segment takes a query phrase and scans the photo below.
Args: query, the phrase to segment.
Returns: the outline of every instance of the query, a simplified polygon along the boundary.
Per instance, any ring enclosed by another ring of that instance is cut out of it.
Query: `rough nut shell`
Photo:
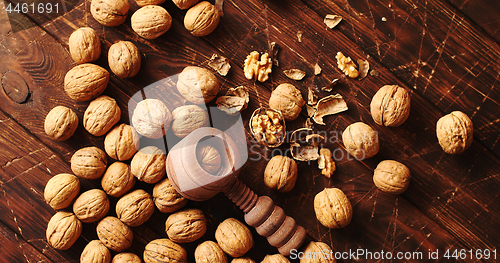
[[[122,253],[120,253],[114,256],[111,262],[112,263],[142,263],[142,261],[139,256],[136,255],[132,253],[124,252]]]
[[[134,156],[131,162],[131,172],[138,180],[143,181],[150,184],[155,183],[162,179],[165,175],[166,171],[166,154],[160,149],[154,146],[147,146],[138,151]]]
[[[196,263],[227,263],[228,261],[226,256],[223,251],[218,244],[212,241],[206,241],[198,245],[194,253]]]
[[[386,85],[379,89],[372,99],[370,106],[371,114],[375,122],[380,125],[395,127],[399,126],[406,121],[410,113],[410,95],[405,89],[396,85]]]
[[[80,64],[89,62],[97,60],[99,58],[101,51],[101,43],[99,37],[94,29],[87,27],[83,27],[76,30],[70,35],[69,40],[69,49],[71,56],[76,63]]]
[[[142,7],[148,5],[160,5],[164,3],[166,1],[164,0],[135,0],[135,1],[139,7]]]
[[[146,99],[139,102],[133,112],[132,120],[132,124],[135,128],[138,133],[148,138],[155,139],[161,138],[170,127],[172,120],[172,116],[169,110],[165,104],[161,101],[156,99]]]
[[[128,14],[129,8],[129,4],[128,0],[91,0],[91,13],[95,20],[101,24],[107,26],[118,26],[124,22]]]
[[[84,64],[78,65],[73,68],[67,72],[65,76],[64,83],[64,89],[68,96],[74,100],[79,101],[88,101],[93,99],[100,95],[105,89],[109,81],[109,72],[103,68],[99,66],[92,64],[86,63]]]
[[[91,189],[81,194],[75,201],[73,205],[73,211],[78,219],[84,223],[91,223],[96,222],[100,220],[105,217],[108,213],[110,208],[110,203],[108,198],[105,192],[99,189]]]
[[[336,261],[335,257],[331,257],[330,253],[332,250],[328,245],[322,242],[317,242],[311,241],[306,247],[303,251],[304,255],[311,255],[300,258],[300,263],[335,263]],[[326,251],[328,253],[322,253]]]
[[[70,248],[76,241],[79,237],[82,231],[82,224],[76,217],[73,213],[61,211],[55,214],[50,220],[47,227],[46,236],[48,244],[56,249],[61,250],[66,250]]]
[[[129,191],[134,186],[136,178],[132,175],[130,171],[130,167],[126,164],[121,162],[115,162],[109,166],[101,180],[102,189],[109,195],[115,197],[119,197]]]
[[[135,76],[139,72],[141,64],[141,58],[140,53],[138,49],[132,42],[128,41],[120,41],[110,46],[108,54],[108,61],[111,71],[116,75],[121,78],[127,78]]]
[[[177,7],[184,10],[189,8],[197,3],[198,3],[199,0],[172,0]]]
[[[251,233],[249,229],[242,223],[236,219],[233,218],[229,218],[220,223],[216,230],[215,235],[217,242],[224,252],[233,257],[240,257],[247,253],[251,249],[253,245],[253,238]]]
[[[84,114],[83,123],[85,129],[90,133],[95,136],[100,136],[104,135],[120,120],[121,116],[121,111],[119,107],[114,99],[104,95],[102,95],[92,101],[87,108]]]
[[[210,3],[206,1],[202,1],[189,9],[186,13],[184,20],[184,25],[187,30],[194,36],[199,36],[197,37],[205,36],[209,34],[214,31],[218,24],[220,20],[220,16],[218,11],[215,6]]]
[[[196,156],[197,160],[200,165],[206,172],[216,175],[220,168],[222,162],[220,154],[218,150],[207,142],[200,142],[197,146]]]
[[[153,199],[156,206],[160,212],[165,213],[169,213],[177,211],[183,207],[187,204],[188,200],[177,192],[173,186],[168,178],[167,178],[157,183],[153,189]]]
[[[249,258],[235,258],[230,262],[233,263],[255,263],[255,261]]]
[[[179,245],[173,242],[168,239],[164,238],[165,239],[157,239],[150,242],[146,245],[144,252],[144,263],[156,263],[160,262],[169,263],[183,263],[187,262],[187,254],[185,250]]]
[[[290,263],[289,260],[282,255],[280,254],[276,254],[272,255],[266,255],[262,262],[260,263]]]
[[[177,137],[183,138],[190,134],[193,131],[201,127],[207,127],[209,124],[209,116],[207,112],[203,109],[197,105],[187,105],[176,108],[172,113],[173,121],[172,126],[172,130]]]
[[[131,247],[132,242],[133,238],[133,233],[131,229],[117,218],[116,217],[108,216],[101,220],[98,224],[96,228],[97,234],[101,242],[108,248],[116,252],[120,252],[125,250]]]
[[[346,195],[340,189],[336,188],[326,188],[315,196],[314,203],[314,208],[316,216],[320,223],[324,226],[330,228],[341,228],[346,226],[350,223],[352,216],[352,207],[350,202]]]
[[[170,215],[167,219],[165,224],[166,228],[166,232],[170,240],[171,240],[177,243],[187,243],[192,242],[200,238],[205,234],[207,227],[207,220],[202,211],[198,209],[187,209]]]
[[[64,141],[68,139],[73,135],[76,130],[78,126],[78,118],[74,111],[66,107],[62,106],[56,106],[47,114],[45,119],[44,126],[45,133],[51,138],[60,141]]]
[[[285,156],[277,155],[272,158],[268,163],[265,170],[264,175],[264,181],[266,185],[272,189],[277,190],[284,193],[292,190],[295,184],[297,177],[297,166],[296,162],[292,159]]]
[[[187,66],[178,76],[177,88],[181,95],[189,101],[195,104],[204,104],[209,102],[215,98],[219,90],[219,84],[215,75],[209,70],[204,68],[193,66]]]
[[[77,177],[73,175],[62,173],[64,174],[59,174],[51,178],[47,183],[45,187],[44,194],[45,201],[54,209],[62,209],[70,206],[73,201],[80,192],[80,183]]]
[[[139,137],[134,127],[126,124],[122,124],[112,129],[106,136],[104,142],[104,147],[107,154],[112,158],[120,161],[125,160],[132,158],[139,148]]]
[[[106,169],[107,165],[107,157],[104,151],[96,147],[86,147],[79,150],[74,153],[71,159],[71,169],[76,176],[87,179],[96,179],[101,177],[104,173]]]
[[[343,142],[346,150],[348,152],[357,159],[361,160],[372,157],[378,153],[379,149],[379,144],[378,135],[371,127],[366,124],[361,122],[357,122],[350,125],[346,128],[342,135]]]
[[[458,111],[454,111],[449,114],[442,117],[438,120],[436,127],[436,132],[439,143],[444,151],[449,154],[460,154],[464,152],[472,144],[473,138],[473,124],[471,120],[467,115],[462,112]]]
[[[81,255],[80,259],[80,263],[110,263],[111,261],[111,256],[110,252],[106,246],[99,240],[91,240],[85,247]]]
[[[169,13],[163,7],[155,5],[149,5],[142,7],[133,14],[131,18],[131,25],[133,30],[140,36],[146,39],[154,39],[162,35],[170,29],[172,21],[172,19]]]
[[[292,85],[287,83],[283,83],[278,86],[271,94],[269,101],[269,108],[280,111],[286,120],[295,120],[299,115],[303,106],[306,104],[300,92],[296,87]]]
[[[118,218],[123,222],[128,225],[133,227],[138,226],[146,222],[150,218],[154,211],[154,204],[151,197],[148,193],[141,189],[137,189],[121,197],[118,201],[116,205],[116,213]]]
[[[375,184],[381,191],[392,194],[400,194],[404,192],[408,187],[410,182],[410,170],[403,164],[399,162],[392,160],[384,160],[378,164],[374,172],[373,180]]]

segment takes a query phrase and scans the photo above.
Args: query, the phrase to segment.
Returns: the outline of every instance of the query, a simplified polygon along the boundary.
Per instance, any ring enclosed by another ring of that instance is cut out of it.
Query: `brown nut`
[[[74,111],[64,106],[56,106],[47,114],[45,119],[44,126],[45,133],[51,138],[60,141],[64,141],[68,139],[73,135],[76,130],[78,126],[78,118]]]
[[[169,263],[183,263],[187,262],[187,254],[185,250],[179,245],[173,242],[168,239],[164,238],[165,239],[157,239],[150,242],[146,245],[144,252],[144,263],[156,263],[160,262]]]
[[[112,129],[106,136],[104,142],[104,147],[107,154],[112,158],[120,161],[127,160],[133,157],[139,148],[139,137],[134,127],[126,124],[121,124]]]
[[[80,263],[110,263],[111,261],[111,256],[110,252],[106,246],[99,240],[91,240],[85,247],[81,255],[80,259]]]
[[[170,127],[172,120],[172,116],[169,109],[167,107],[162,101],[155,99],[146,99],[139,102],[134,110],[132,118],[132,124],[138,133],[148,138],[155,139],[161,138]]]
[[[250,80],[255,78],[257,80],[261,82],[265,82],[269,78],[269,74],[272,72],[272,68],[273,64],[272,60],[267,52],[261,55],[260,57],[260,53],[256,51],[252,51],[246,58],[244,62],[244,67],[243,69],[245,77]]]
[[[335,263],[336,261],[335,257],[331,254],[332,249],[326,244],[322,242],[317,242],[311,241],[306,247],[303,251],[303,252],[305,256],[301,258],[300,259],[300,263]]]
[[[102,189],[109,195],[115,197],[119,197],[129,191],[134,186],[136,178],[132,175],[130,171],[130,167],[126,164],[121,162],[115,162],[109,166],[101,180]]]
[[[101,51],[101,43],[99,37],[94,29],[87,27],[83,27],[76,30],[70,35],[69,40],[69,49],[71,56],[76,63],[80,64],[94,61],[98,59],[100,55]]]
[[[70,206],[73,201],[79,193],[80,189],[80,183],[77,177],[73,175],[69,174],[62,173],[55,176],[50,179],[47,183],[44,190],[44,196],[45,200],[52,208],[57,209],[62,209]]]
[[[220,169],[222,160],[219,151],[208,142],[201,142],[197,145],[197,149],[196,156],[197,160],[200,165],[206,172],[216,175]]]
[[[237,88],[229,88],[225,96],[218,97],[216,101],[217,108],[223,111],[229,115],[238,115],[242,110],[246,109],[248,105],[249,99],[248,89],[244,86],[238,86]]]
[[[229,218],[220,223],[216,230],[215,235],[217,242],[224,252],[233,257],[240,257],[247,253],[251,249],[253,245],[253,238],[251,233],[249,229],[242,223],[236,219],[232,218]]]
[[[207,112],[203,109],[197,105],[186,105],[176,108],[172,113],[173,121],[172,126],[172,130],[174,134],[178,137],[183,138],[193,131],[201,127],[207,127],[209,124],[209,116]]]
[[[280,254],[275,254],[273,255],[266,255],[264,259],[260,262],[263,263],[290,263],[288,259],[282,255]]]
[[[410,170],[403,164],[399,162],[392,160],[384,160],[378,164],[374,172],[373,180],[376,186],[382,191],[388,193],[397,195],[402,193],[408,188],[410,181]]]
[[[79,150],[74,153],[71,159],[71,169],[76,176],[87,179],[96,179],[101,177],[104,173],[106,169],[107,165],[107,158],[105,152],[100,149],[96,147],[86,147]]]
[[[186,13],[184,20],[184,25],[187,30],[194,36],[200,37],[208,35],[215,30],[220,20],[220,15],[218,10],[210,2],[206,1],[202,1],[189,9]]]
[[[287,83],[283,83],[278,86],[271,94],[269,101],[269,107],[276,110],[280,111],[283,115],[286,120],[295,120],[299,115],[303,106],[305,105],[305,101],[304,101],[300,92],[296,87],[292,85]]]
[[[127,252],[123,252],[114,256],[111,262],[112,263],[142,263],[142,261],[139,256],[136,255],[132,253]]]
[[[188,200],[177,192],[173,186],[168,178],[167,178],[157,183],[153,189],[153,199],[156,206],[160,212],[165,213],[169,213],[177,211],[183,207],[187,204]]]
[[[209,70],[204,68],[193,66],[187,66],[178,76],[177,88],[181,95],[189,101],[195,104],[204,104],[209,102],[215,98],[219,90],[219,84],[215,75]]]
[[[359,72],[358,72],[356,64],[352,60],[350,57],[346,57],[342,52],[338,52],[336,56],[335,57],[337,60],[338,68],[346,75],[351,78],[355,78],[359,76]]]
[[[322,174],[328,178],[332,178],[331,177],[336,168],[335,161],[334,163],[332,152],[328,149],[323,147],[320,151],[320,157],[318,160],[318,168],[322,170]]]
[[[276,155],[269,161],[264,172],[264,181],[266,185],[272,189],[277,190],[280,192],[285,193],[291,191],[295,185],[297,177],[297,166],[296,162],[292,159],[286,156]]]
[[[341,228],[347,226],[350,222],[352,218],[352,206],[349,200],[345,194],[340,189],[336,188],[326,188],[316,195],[314,201],[314,208],[316,216],[320,223],[324,226],[330,228]]]
[[[227,263],[228,261],[226,256],[223,251],[218,244],[212,241],[205,241],[197,246],[195,252],[194,251],[195,261],[197,263]]]
[[[187,243],[192,242],[200,238],[205,234],[207,227],[207,220],[202,211],[198,209],[188,209],[171,214],[169,217],[168,217],[165,224],[166,228],[166,232],[170,240],[171,240],[177,243]]]
[[[342,135],[343,142],[346,150],[348,152],[357,159],[361,160],[372,157],[378,153],[379,149],[379,144],[378,135],[371,127],[364,123],[360,122],[356,122],[348,126],[345,130]]]
[[[82,224],[76,217],[73,213],[61,211],[55,214],[50,220],[47,227],[46,236],[48,244],[56,249],[61,250],[66,250],[70,248],[76,241],[79,237],[82,231]]]
[[[100,220],[108,214],[110,207],[110,203],[108,197],[105,192],[99,189],[91,189],[81,194],[75,201],[73,205],[73,211],[78,219],[84,223],[92,223],[96,222]]]
[[[172,0],[177,7],[184,10],[189,8],[197,3],[198,3],[199,0]]]
[[[116,205],[116,212],[117,216],[121,221],[130,226],[133,227],[141,225],[147,221],[150,218],[154,211],[154,204],[151,197],[148,193],[141,189],[137,189],[121,197],[118,201]]]
[[[472,144],[473,138],[473,124],[471,120],[467,115],[460,111],[454,111],[449,114],[442,117],[438,120],[436,127],[436,132],[439,143],[444,151],[449,154],[460,154],[464,152]]]
[[[125,250],[131,247],[132,242],[133,238],[133,233],[131,229],[117,218],[116,217],[108,216],[101,220],[98,224],[96,228],[97,234],[101,242],[108,248],[116,252],[120,252]]]
[[[252,115],[249,123],[252,135],[253,135],[257,142],[265,145],[269,147],[278,147],[284,142],[285,138],[285,123],[284,118],[280,111],[275,110],[266,108],[259,108],[254,111]]]
[[[100,136],[104,135],[120,120],[121,116],[121,111],[115,100],[105,95],[102,95],[92,101],[87,108],[84,114],[83,123],[85,129],[90,133],[95,136]]]
[[[64,89],[68,96],[74,100],[81,101],[88,101],[93,99],[100,95],[105,89],[109,81],[109,72],[103,68],[99,66],[92,64],[86,63],[84,64],[78,65],[73,68],[67,72],[65,76],[64,83]]]
[[[370,109],[372,117],[377,124],[386,126],[395,127],[399,126],[406,121],[410,113],[410,97],[408,92],[403,88],[396,85],[385,85],[377,91],[377,92],[373,97],[370,105]]]
[[[142,7],[148,5],[160,5],[164,3],[166,1],[164,0],[135,0],[135,1],[139,7]]]
[[[172,21],[172,17],[170,15],[167,10],[160,6],[156,5],[148,5],[143,7],[142,7],[133,14],[131,18],[131,26],[134,31],[140,36],[146,39],[154,39],[162,35],[170,29]]]
[[[150,184],[155,183],[162,179],[165,175],[166,171],[165,164],[166,166],[166,154],[160,149],[154,146],[148,146],[139,150],[134,156],[132,160],[130,165],[131,169],[131,173],[139,180]]]
[[[124,22],[128,14],[129,8],[129,4],[128,0],[91,0],[91,13],[95,20],[101,24],[107,26],[118,26]]]
[[[235,258],[230,262],[233,263],[255,263],[255,261],[249,258]]]
[[[121,78],[127,78],[135,76],[139,72],[141,64],[141,58],[140,53],[138,49],[132,42],[128,41],[120,41],[115,43],[109,48],[108,55],[108,61],[111,71],[117,76]]]

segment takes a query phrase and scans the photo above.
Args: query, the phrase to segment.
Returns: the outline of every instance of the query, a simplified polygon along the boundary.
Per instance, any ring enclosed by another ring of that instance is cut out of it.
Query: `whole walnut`
[[[107,157],[104,151],[96,147],[92,146],[93,147],[86,147],[79,150],[74,153],[71,159],[71,169],[76,176],[87,179],[96,179],[101,177],[104,173],[106,169],[107,165]]]
[[[111,261],[111,256],[110,252],[106,246],[99,240],[92,240],[87,244],[82,253],[80,259],[80,263],[110,263]]]
[[[108,248],[116,252],[121,252],[130,248],[133,240],[133,233],[131,229],[117,218],[111,216],[107,216],[99,222],[96,228],[97,234],[101,242]]]
[[[76,63],[80,64],[94,61],[98,59],[100,55],[101,51],[101,43],[99,37],[94,29],[87,27],[83,27],[76,30],[70,35],[69,40],[69,49],[71,56]]]
[[[170,240],[171,240],[177,243],[187,243],[192,242],[202,237],[205,233],[207,229],[207,220],[202,211],[198,209],[188,209],[171,214],[169,217],[168,217],[165,224],[166,228],[166,232]]]
[[[228,261],[226,256],[224,252],[217,243],[216,243],[212,241],[205,241],[197,246],[195,252],[194,251],[195,261],[197,263],[227,263]]]
[[[131,20],[131,25],[133,30],[140,36],[146,39],[154,39],[162,35],[170,29],[172,21],[172,17],[170,15],[167,10],[160,6],[156,5],[147,5],[139,9],[132,15]]]
[[[141,58],[140,53],[138,49],[132,42],[128,41],[120,41],[115,43],[109,48],[108,55],[108,61],[111,71],[117,76],[121,78],[127,78],[135,76],[139,72],[141,64]]]
[[[184,10],[189,8],[195,4],[198,3],[199,0],[172,0],[177,7]]]
[[[138,226],[146,222],[150,218],[154,211],[154,207],[155,207],[150,195],[142,189],[137,189],[121,197],[118,201],[116,205],[116,213],[118,218],[123,222],[128,225],[132,227]]]
[[[104,191],[99,189],[91,189],[81,194],[75,201],[73,205],[73,211],[77,218],[84,223],[93,223],[98,221],[105,217],[108,213],[110,208],[110,203],[108,197]]]
[[[399,126],[406,121],[410,113],[410,95],[405,89],[396,85],[386,85],[379,89],[372,99],[370,106],[371,114],[375,122],[380,125],[395,127]]]
[[[138,133],[148,138],[154,139],[158,139],[164,136],[165,132],[169,129],[172,121],[172,116],[169,110],[165,104],[161,101],[156,99],[146,99],[139,102],[133,112],[132,121],[132,125],[134,126]]]
[[[176,108],[172,113],[173,121],[172,126],[172,130],[174,134],[178,137],[183,138],[190,134],[193,131],[201,127],[207,127],[209,124],[209,116],[207,112],[203,109],[197,105],[186,105]]]
[[[95,136],[100,136],[104,135],[120,120],[121,116],[121,111],[115,100],[105,95],[102,95],[91,101],[84,114],[83,123],[85,129],[90,133]]]
[[[240,257],[247,253],[251,249],[253,245],[253,238],[251,233],[249,229],[242,223],[236,219],[232,218],[229,218],[220,223],[216,230],[215,235],[217,242],[224,252],[233,257]]]
[[[196,157],[200,166],[207,172],[216,175],[220,169],[222,161],[219,151],[214,147],[207,141],[202,141],[197,146]]]
[[[203,104],[209,102],[215,98],[219,90],[219,84],[215,75],[209,70],[204,68],[193,66],[187,66],[178,76],[177,88],[181,95],[189,101],[195,104]]]
[[[185,250],[179,245],[166,238],[153,240],[146,245],[143,258],[145,263],[155,263],[159,262],[170,263],[183,263],[187,262],[187,254]]]
[[[266,185],[272,189],[277,190],[284,193],[292,190],[295,184],[298,175],[297,166],[296,162],[292,159],[286,156],[276,155],[269,161],[264,172],[264,181]]]
[[[160,149],[154,146],[148,146],[139,150],[134,156],[132,160],[130,165],[131,169],[131,173],[139,180],[150,184],[155,183],[162,179],[165,175],[166,171],[166,154]]]
[[[134,127],[126,124],[122,124],[113,128],[106,136],[104,142],[104,147],[107,154],[112,158],[119,161],[126,160],[132,158],[139,148],[140,144],[138,135]]]
[[[317,242],[311,241],[306,247],[303,251],[304,255],[311,255],[309,256],[305,256],[301,258],[300,259],[300,263],[335,263],[336,261],[335,257],[334,256],[332,257],[330,252],[333,250],[326,244],[322,242]],[[322,253],[325,252],[327,253]]]
[[[125,21],[128,14],[129,8],[129,4],[128,0],[91,0],[91,13],[95,20],[101,24],[107,26],[117,26],[121,24]]]
[[[70,174],[63,173],[55,176],[50,179],[47,183],[44,190],[44,196],[45,200],[52,208],[57,209],[62,209],[70,206],[73,201],[80,192],[80,183],[77,177]]]
[[[384,160],[378,164],[374,172],[373,180],[375,184],[381,191],[392,194],[400,194],[404,192],[408,187],[410,182],[410,170],[403,164],[399,162],[392,160]]]
[[[164,3],[166,1],[164,0],[135,0],[135,1],[139,7],[142,7],[148,5],[160,5]]]
[[[184,20],[184,25],[187,30],[194,36],[199,37],[208,35],[215,30],[220,20],[220,15],[218,11],[214,5],[207,1],[203,1],[191,7],[186,13]]]
[[[142,263],[142,261],[139,256],[136,255],[132,253],[127,252],[123,252],[114,256],[111,262],[112,263]]]
[[[78,118],[74,111],[64,106],[56,106],[47,114],[45,119],[44,126],[45,133],[51,138],[60,141],[64,141],[68,139],[73,135],[76,130],[78,126]]]
[[[306,104],[300,92],[296,87],[292,85],[287,83],[283,83],[278,86],[271,94],[269,101],[269,108],[280,111],[286,120],[295,120],[299,115],[303,106]]]
[[[280,254],[275,254],[273,255],[266,255],[262,261],[260,262],[263,263],[290,263],[289,260],[282,255]]]
[[[63,211],[59,211],[51,218],[48,224],[46,232],[46,236],[48,244],[54,248],[60,250],[66,250],[70,248],[76,241],[79,237],[82,231],[82,224],[76,217],[73,213]]]
[[[233,263],[255,263],[255,261],[249,258],[232,258],[234,259],[230,262]]]
[[[346,226],[351,222],[353,212],[351,203],[343,191],[337,188],[326,188],[316,195],[314,201],[314,208],[316,216],[320,223],[324,226],[330,228],[341,228]]]
[[[168,178],[166,178],[159,182],[154,186],[153,191],[153,199],[156,206],[160,212],[165,213],[169,213],[177,211],[183,207],[187,204],[188,200],[177,192],[173,186]]]
[[[130,171],[130,167],[126,164],[121,162],[115,162],[109,166],[101,180],[102,189],[109,195],[115,197],[119,197],[129,191],[134,186],[136,178],[132,175]]]
[[[109,72],[103,68],[97,65],[87,63],[78,65],[73,68],[67,72],[65,76],[64,83],[64,89],[68,96],[74,100],[81,101],[88,101],[93,99],[100,95],[105,89],[109,81]]]
[[[342,135],[343,142],[346,150],[348,152],[357,159],[361,160],[372,157],[378,153],[379,149],[379,145],[378,134],[371,127],[364,123],[360,122],[356,122],[348,126],[344,131]]]
[[[438,120],[436,127],[436,132],[439,143],[444,151],[449,154],[460,154],[464,152],[472,144],[473,138],[473,124],[471,120],[467,115],[460,111],[454,111],[449,114],[442,117]]]

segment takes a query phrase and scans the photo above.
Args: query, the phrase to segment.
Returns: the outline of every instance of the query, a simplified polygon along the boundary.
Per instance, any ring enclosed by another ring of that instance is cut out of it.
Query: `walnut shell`
[[[206,172],[216,175],[220,169],[222,160],[219,151],[208,142],[204,141],[205,142],[200,142],[197,146],[196,156],[197,160],[200,165]]]
[[[102,95],[91,101],[84,114],[83,123],[85,129],[90,133],[95,136],[100,136],[104,135],[120,120],[121,116],[121,111],[119,107],[114,99],[104,95]]]
[[[233,263],[255,263],[255,261],[249,258],[232,258],[234,259],[230,262]]]
[[[214,5],[207,1],[203,1],[191,7],[186,13],[184,20],[184,25],[187,30],[194,36],[200,37],[208,35],[215,30],[220,20],[220,16],[219,12]]]
[[[139,256],[136,255],[132,253],[127,252],[123,252],[114,256],[111,262],[112,263],[142,263],[142,261]]]
[[[68,96],[74,100],[81,101],[88,101],[93,99],[100,95],[105,89],[109,81],[109,72],[103,68],[97,65],[87,63],[78,65],[73,68],[67,72],[65,76],[64,83],[64,89]]]
[[[272,189],[277,190],[283,193],[288,192],[292,190],[295,184],[298,175],[296,162],[292,159],[286,156],[276,155],[269,161],[264,172],[264,181],[266,185]]]
[[[76,63],[80,64],[94,61],[98,59],[100,55],[101,51],[101,43],[99,37],[94,29],[87,27],[83,27],[76,30],[70,35],[69,40],[69,49],[71,56]]]
[[[269,107],[276,110],[280,111],[286,120],[295,120],[299,115],[305,103],[301,93],[296,87],[292,85],[287,83],[283,83],[278,86],[271,94],[269,101]]]
[[[131,169],[131,173],[139,180],[150,184],[155,183],[162,179],[165,175],[166,171],[166,154],[160,149],[154,146],[149,146],[141,149],[135,154],[132,160],[130,165]]]
[[[160,5],[164,3],[166,1],[164,0],[135,0],[136,4],[140,7],[142,7],[148,5]]]
[[[48,244],[55,248],[59,250],[66,250],[70,248],[76,241],[79,237],[82,231],[82,224],[76,217],[73,213],[62,211],[55,214],[50,220],[48,224],[46,232],[46,236]]]
[[[173,186],[168,178],[166,178],[159,182],[154,186],[153,191],[153,199],[156,206],[160,212],[165,213],[169,213],[177,211],[183,207],[187,204],[188,200],[177,192]]]
[[[314,203],[314,208],[316,216],[320,223],[324,226],[330,228],[341,228],[346,226],[351,222],[353,212],[351,203],[345,194],[340,189],[336,188],[326,188],[315,196]]]
[[[111,256],[110,252],[106,246],[99,240],[91,240],[85,247],[81,255],[80,259],[80,263],[110,263],[111,261]]]
[[[170,263],[183,263],[187,262],[187,254],[185,250],[179,245],[173,242],[166,238],[160,239],[153,240],[146,245],[143,258],[145,263],[155,263],[159,262]]]
[[[80,189],[80,183],[77,177],[73,175],[69,174],[62,173],[55,176],[50,179],[47,183],[44,190],[44,196],[45,200],[52,208],[57,209],[62,209],[70,206],[73,201],[79,193]]]
[[[187,9],[199,2],[199,0],[172,0],[175,5],[182,10]]]
[[[304,255],[308,255],[310,256],[305,256],[301,258],[300,259],[300,263],[335,263],[336,261],[335,257],[331,257],[330,253],[332,250],[328,245],[322,242],[317,242],[311,241],[306,247],[303,251]],[[324,253],[322,252],[326,252],[326,254]]]
[[[133,112],[132,120],[132,124],[135,128],[138,133],[148,138],[154,139],[158,139],[164,136],[165,132],[169,129],[172,121],[172,116],[169,110],[165,104],[161,101],[156,99],[146,99],[139,102]]]
[[[130,171],[130,167],[126,164],[121,162],[115,162],[109,166],[101,180],[102,189],[109,195],[115,197],[119,197],[129,191],[134,186],[136,178],[132,175]]]
[[[280,254],[275,254],[273,255],[266,255],[262,261],[260,262],[263,263],[290,263],[289,260],[282,255]]]
[[[128,14],[129,8],[129,4],[128,0],[91,0],[91,13],[95,20],[101,24],[107,26],[117,26],[121,24],[125,21]]]
[[[378,164],[374,172],[373,180],[376,186],[382,191],[388,193],[397,195],[402,193],[408,188],[410,181],[410,170],[403,164],[399,162],[392,160],[384,160]]]
[[[224,252],[233,257],[240,257],[247,253],[251,249],[253,245],[253,238],[251,233],[249,229],[242,223],[236,219],[233,218],[229,218],[220,223],[216,230],[215,235],[217,242]]]
[[[195,261],[197,263],[227,263],[228,261],[226,256],[223,251],[218,244],[212,241],[205,241],[197,246],[195,252],[194,251]]]
[[[108,197],[105,192],[99,189],[91,189],[81,194],[75,201],[73,205],[73,211],[77,218],[84,223],[92,223],[96,222],[100,220],[108,214],[110,207],[110,203]]]
[[[202,237],[205,233],[207,229],[207,220],[202,211],[198,209],[188,209],[171,214],[167,219],[165,225],[167,234],[169,239],[177,243],[187,243],[192,242]]]
[[[76,176],[87,179],[96,179],[101,177],[104,173],[106,169],[107,165],[107,157],[104,151],[96,147],[86,147],[79,150],[74,153],[71,159],[71,169]]]
[[[348,126],[344,131],[342,135],[343,142],[346,150],[348,152],[357,159],[361,160],[372,157],[378,153],[379,149],[379,145],[378,134],[371,127],[364,123],[360,122],[356,122]]]
[[[377,91],[377,93],[373,97],[370,106],[371,114],[375,122],[380,125],[395,127],[399,126],[406,121],[410,113],[410,95],[405,89],[396,85],[385,85]]]
[[[112,158],[120,161],[127,160],[133,157],[139,148],[140,144],[138,135],[134,127],[126,124],[121,124],[112,129],[106,136],[104,142],[104,147],[107,154]]]
[[[170,15],[167,10],[160,6],[154,5],[147,5],[139,9],[132,15],[131,20],[131,25],[133,30],[140,36],[146,39],[154,39],[162,35],[170,29],[172,21],[172,17]]]
[[[209,116],[207,112],[203,109],[197,105],[186,105],[176,108],[172,113],[173,121],[172,126],[172,130],[174,134],[178,137],[183,138],[193,131],[201,127],[205,127],[209,126]]]
[[[120,41],[115,43],[109,48],[108,55],[108,61],[111,71],[117,76],[121,78],[127,78],[135,76],[139,72],[141,64],[141,58],[140,53],[138,49],[132,42],[128,41]]]
[[[97,234],[101,242],[108,248],[116,252],[120,252],[130,248],[133,240],[133,233],[131,229],[117,218],[116,217],[108,216],[101,220],[98,224],[96,228]]]
[[[219,84],[215,75],[209,70],[204,68],[193,66],[187,66],[178,76],[177,88],[181,95],[189,101],[195,104],[203,104],[209,102],[215,98],[219,90]]]
[[[454,111],[449,114],[442,117],[438,120],[436,127],[436,132],[439,143],[444,151],[449,154],[460,154],[464,152],[472,144],[473,138],[473,124],[471,120],[467,115],[462,112],[458,111]]]
[[[76,130],[78,126],[78,118],[74,111],[64,106],[56,106],[47,114],[45,119],[44,126],[45,133],[51,138],[60,141],[64,141],[68,139],[73,135]]]
[[[118,201],[116,205],[116,213],[118,218],[123,222],[128,225],[133,227],[138,226],[146,222],[150,218],[154,211],[154,204],[151,197],[148,193],[141,189],[137,189],[121,197]]]

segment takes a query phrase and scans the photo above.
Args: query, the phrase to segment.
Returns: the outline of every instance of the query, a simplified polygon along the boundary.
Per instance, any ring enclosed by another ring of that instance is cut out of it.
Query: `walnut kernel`
[[[359,72],[358,72],[356,64],[354,62],[350,57],[346,57],[342,52],[338,52],[336,56],[338,67],[343,73],[351,78],[355,78],[359,76]]]
[[[276,147],[282,144],[284,140],[285,134],[285,126],[283,117],[281,112],[275,110],[269,109],[259,108],[254,111],[250,123],[251,131],[257,142],[262,143],[270,147]]]
[[[322,170],[322,174],[328,178],[331,178],[331,176],[336,169],[335,163],[333,159],[332,153],[329,149],[325,148],[321,148],[323,149],[320,149],[320,157],[318,160],[318,168]]]
[[[254,78],[261,82],[265,82],[269,77],[269,75],[272,71],[272,61],[267,52],[260,56],[258,51],[252,51],[246,58],[244,64],[244,74],[246,78],[250,80]],[[259,62],[259,57],[261,58]]]
[[[45,119],[44,126],[45,133],[51,138],[60,141],[64,141],[68,139],[73,135],[76,130],[78,126],[78,118],[74,111],[64,106],[56,106],[47,114]]]

